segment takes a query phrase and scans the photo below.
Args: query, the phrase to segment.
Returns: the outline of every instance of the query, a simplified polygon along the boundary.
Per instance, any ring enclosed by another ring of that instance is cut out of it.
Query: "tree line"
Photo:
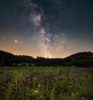
[[[81,52],[77,53],[65,58],[48,58],[40,57],[34,58],[30,56],[20,55],[14,55],[11,53],[3,51],[0,51],[0,67],[6,67],[6,66],[10,67],[14,67],[29,66],[55,66],[53,67],[60,66],[71,66],[86,67],[92,67],[93,65],[93,53],[91,52]]]

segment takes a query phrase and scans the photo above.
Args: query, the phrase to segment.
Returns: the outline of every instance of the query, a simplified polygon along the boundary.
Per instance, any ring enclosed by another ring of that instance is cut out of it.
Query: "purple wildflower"
[[[63,74],[56,77],[58,78],[56,79],[63,80],[65,79]]]
[[[81,74],[81,70],[76,70],[71,73],[77,75]]]

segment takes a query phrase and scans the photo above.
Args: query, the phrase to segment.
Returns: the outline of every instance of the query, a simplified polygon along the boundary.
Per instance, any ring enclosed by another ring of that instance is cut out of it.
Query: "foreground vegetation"
[[[85,68],[67,67],[55,67],[57,68],[51,67],[27,67],[15,68],[11,67],[9,68],[5,67],[7,68],[0,68],[0,100],[93,100],[93,68]]]

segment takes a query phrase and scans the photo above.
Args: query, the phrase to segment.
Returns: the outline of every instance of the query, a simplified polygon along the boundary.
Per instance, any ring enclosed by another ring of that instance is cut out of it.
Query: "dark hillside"
[[[92,67],[93,65],[93,53],[91,52],[79,52],[81,53],[77,53],[70,56],[66,58],[64,58],[63,63],[64,61],[64,65],[70,66],[75,65],[75,66],[79,66]]]
[[[31,63],[33,62],[34,58],[33,57],[21,55],[21,56],[14,55],[10,53],[4,51],[0,51],[0,66],[3,66],[1,67],[6,66],[17,66],[22,64]]]
[[[83,52],[77,53],[63,59],[61,58],[49,58],[37,57],[36,59],[30,56],[20,55],[14,55],[10,53],[4,51],[0,51],[0,65],[1,67],[8,66],[33,66],[31,65],[38,66],[55,66],[53,67],[60,66],[70,66],[85,67],[92,67],[93,65],[93,53],[91,52]]]

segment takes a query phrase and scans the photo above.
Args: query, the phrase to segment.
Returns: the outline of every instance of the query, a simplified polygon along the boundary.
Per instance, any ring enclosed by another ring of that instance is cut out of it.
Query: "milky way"
[[[28,1],[27,5],[28,4],[27,8],[28,7],[30,10],[29,15],[30,21],[33,26],[34,30],[34,36],[36,40],[37,38],[36,46],[37,44],[39,48],[38,48],[41,53],[41,55],[43,55],[45,57],[55,57],[56,53],[60,55],[60,53],[62,53],[64,48],[65,40],[65,39],[63,40],[64,37],[59,38],[61,37],[60,36],[56,34],[57,35],[53,35],[51,31],[50,33],[51,28],[48,26],[44,26],[43,23],[46,24],[46,21],[48,17],[45,11],[46,10],[42,10],[44,9],[36,3],[35,3],[32,1]],[[45,21],[43,21],[43,18],[45,18]],[[48,28],[48,32],[47,30]],[[48,25],[48,22],[47,23]]]

